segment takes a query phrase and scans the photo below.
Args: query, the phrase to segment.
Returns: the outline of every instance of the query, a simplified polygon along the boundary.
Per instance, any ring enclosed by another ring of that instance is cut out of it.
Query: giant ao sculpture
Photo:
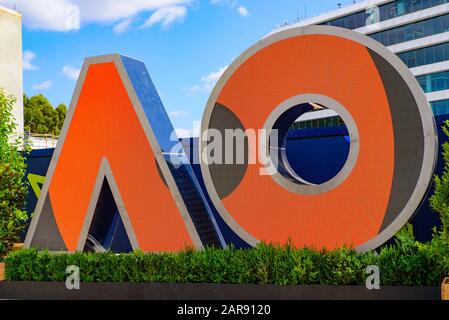
[[[282,243],[290,239],[295,245],[333,248],[343,245],[353,246],[362,251],[373,249],[388,241],[413,215],[428,190],[436,162],[437,138],[433,116],[425,96],[410,71],[396,56],[374,40],[349,30],[319,26],[286,29],[267,36],[237,58],[219,79],[207,103],[201,126],[201,171],[206,188],[201,188],[181,148],[176,156],[182,160],[173,164],[173,150],[177,144],[171,124],[149,75],[143,63],[118,55],[89,58],[85,61],[65,123],[47,175],[26,240],[26,245],[58,251],[81,251],[94,224],[96,212],[107,212],[97,217],[107,216],[110,201],[114,201],[132,248],[147,251],[177,251],[187,244],[200,248],[210,245],[223,247],[227,244],[213,214],[214,209],[235,235],[251,246],[261,241]],[[348,158],[340,172],[331,180],[318,185],[307,182],[291,169],[285,156],[285,137],[292,123],[305,112],[324,107],[332,109],[342,118],[348,128],[350,143]],[[224,133],[231,129],[245,133],[244,162],[214,163],[208,162],[209,131]],[[274,174],[266,174],[263,163],[249,161],[255,148],[259,156],[264,154],[277,165]],[[269,132],[259,137],[256,146],[249,140],[249,132]],[[105,197],[108,189],[113,199]],[[206,202],[206,192],[211,200]]]

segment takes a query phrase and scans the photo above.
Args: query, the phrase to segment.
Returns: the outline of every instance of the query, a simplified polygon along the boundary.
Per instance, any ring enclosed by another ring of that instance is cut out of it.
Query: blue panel
[[[217,225],[212,211],[196,178],[190,163],[185,159],[185,155],[179,140],[177,139],[172,125],[155,87],[145,66],[142,62],[126,57],[122,57],[123,63],[136,93],[166,160],[169,168],[177,184],[182,197],[203,245],[213,245],[219,247],[225,246],[225,242]],[[172,165],[172,153],[179,154],[180,164]]]
[[[433,235],[433,229],[440,226],[441,222],[438,214],[431,209],[430,204],[430,196],[433,194],[434,188],[433,182],[429,188],[428,193],[418,210],[410,222],[413,224],[416,238],[421,241],[427,241],[431,239]],[[442,175],[444,170],[444,161],[442,144],[448,141],[448,138],[443,131],[442,127],[445,121],[449,120],[449,115],[435,116],[438,132],[439,146],[437,163],[435,171],[435,175]]]
[[[211,207],[207,201],[201,188],[193,172],[193,170],[190,164],[184,164],[175,168],[167,158],[167,164],[172,174],[179,191],[185,203],[193,223],[203,244],[211,246],[221,247],[225,246],[225,242],[212,212]]]
[[[106,179],[104,179],[89,230],[88,235],[93,238],[106,250],[114,250],[114,252],[132,252],[132,247],[124,227],[120,229],[120,225],[123,225],[119,212],[109,185]]]
[[[120,216],[118,214],[117,217],[117,223],[115,227],[115,231],[112,236],[109,249],[114,252],[125,252],[132,251],[132,248],[130,251],[131,246],[122,220]]]
[[[163,152],[171,152],[174,146],[179,142],[175,135],[172,140],[170,138],[174,131],[173,127],[155,87],[144,63],[127,57],[121,56],[123,63],[144,111],[159,144]]]
[[[346,161],[349,151],[350,144],[344,135],[338,135],[334,136],[311,137],[303,138],[291,138],[287,140],[286,149],[287,158],[291,167],[299,177],[309,182],[316,184],[321,184],[329,180],[339,173]]]
[[[206,188],[201,172],[201,167],[196,160],[198,159],[198,138],[187,138],[183,140],[183,144],[188,158],[193,165],[192,166],[195,174],[202,190],[204,190],[204,194],[209,205],[215,218],[215,220],[227,245],[233,244],[232,245],[237,248],[249,248],[250,246],[233,231],[226,223],[220,215],[211,200]]]
[[[29,173],[41,176],[46,176],[47,172],[54,150],[53,148],[50,149],[33,150],[28,155],[27,153],[25,161],[27,166],[26,171],[25,179],[29,179],[28,178]],[[37,204],[38,199],[36,195],[33,190],[29,186],[29,191],[26,200],[26,211],[31,215],[34,211]],[[26,234],[26,229],[23,235],[23,239]],[[32,221],[30,216],[30,218],[28,222]],[[42,184],[38,187],[42,188]]]

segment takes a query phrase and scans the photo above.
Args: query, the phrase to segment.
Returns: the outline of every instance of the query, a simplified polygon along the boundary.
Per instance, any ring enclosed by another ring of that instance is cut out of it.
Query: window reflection
[[[449,0],[398,0],[379,6],[379,18],[380,22],[411,13],[447,3],[449,2]],[[354,29],[366,26],[368,21],[370,24],[370,14],[364,10],[344,17],[338,18],[321,24],[326,25],[341,27],[349,29]]]
[[[449,100],[440,100],[442,101],[437,101],[431,102],[431,106],[435,116],[447,114],[449,114]]]
[[[449,89],[449,71],[444,71],[442,72],[436,73],[417,77],[418,82],[426,93],[438,91],[447,90]]]
[[[418,67],[419,66],[441,62],[449,59],[449,43],[445,43],[437,45],[431,46],[398,54],[398,57],[410,68]]]
[[[371,37],[386,46],[388,46],[425,37],[449,31],[449,14],[436,17],[426,20],[406,25],[369,35]]]

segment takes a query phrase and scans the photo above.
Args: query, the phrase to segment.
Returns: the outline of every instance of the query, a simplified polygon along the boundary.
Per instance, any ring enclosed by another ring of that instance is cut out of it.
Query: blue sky
[[[337,1],[331,0],[168,0],[0,0],[0,4],[16,9],[23,14],[24,90],[29,95],[44,93],[56,107],[61,102],[69,105],[83,57],[111,53],[120,53],[144,61],[156,86],[175,127],[182,134],[192,133],[193,122],[201,120],[203,110],[210,92],[221,72],[242,52],[285,20],[291,21],[298,16],[313,16],[337,8],[337,3],[350,4],[352,0]]]

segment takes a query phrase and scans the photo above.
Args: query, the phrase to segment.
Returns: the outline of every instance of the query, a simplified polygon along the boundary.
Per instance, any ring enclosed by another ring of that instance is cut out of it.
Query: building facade
[[[319,25],[326,25],[347,28],[364,34],[376,40],[384,45],[397,55],[409,68],[420,84],[424,91],[435,115],[444,115],[449,114],[449,0],[368,0],[356,3],[322,15],[301,21],[294,24],[281,26],[282,30],[296,26]],[[330,118],[329,109],[326,114],[316,115],[315,119]],[[309,114],[309,118],[303,120],[311,120]]]
[[[0,6],[0,87],[6,94],[14,96],[16,98],[16,102],[13,114],[17,124],[17,133],[22,136],[23,132],[23,82],[22,59],[22,18],[20,14],[15,11]]]

